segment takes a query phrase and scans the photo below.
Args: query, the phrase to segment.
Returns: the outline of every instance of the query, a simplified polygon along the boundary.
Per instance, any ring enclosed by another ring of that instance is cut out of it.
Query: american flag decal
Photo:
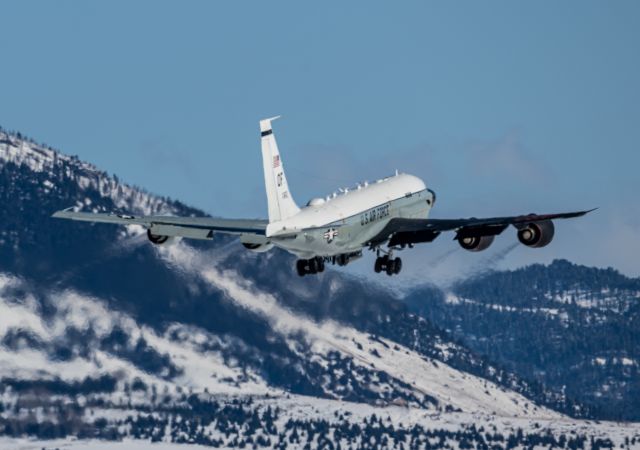
[[[280,166],[280,157],[279,155],[275,155],[273,158],[273,168],[276,168]]]

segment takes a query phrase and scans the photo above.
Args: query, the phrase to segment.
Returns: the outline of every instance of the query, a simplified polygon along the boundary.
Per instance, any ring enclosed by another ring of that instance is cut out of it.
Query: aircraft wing
[[[268,220],[252,219],[228,219],[205,217],[144,216],[138,216],[119,214],[76,212],[69,208],[54,213],[52,217],[73,220],[126,225],[131,224],[140,225],[150,230],[153,234],[165,236],[177,236],[198,239],[211,239],[214,233],[241,234],[250,234],[265,235]]]
[[[447,219],[429,219],[393,218],[381,232],[371,240],[370,245],[378,245],[389,239],[389,246],[433,241],[441,232],[456,231],[456,239],[462,236],[486,236],[499,234],[510,225],[520,228],[530,223],[556,219],[564,219],[580,217],[594,210],[583,211],[543,215],[533,214],[514,216],[485,218]]]

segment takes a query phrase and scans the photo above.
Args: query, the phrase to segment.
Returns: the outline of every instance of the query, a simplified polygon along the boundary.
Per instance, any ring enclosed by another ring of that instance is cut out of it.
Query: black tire
[[[396,275],[400,273],[402,269],[402,262],[401,258],[397,257],[396,257],[393,264],[394,272]]]
[[[386,258],[388,259],[388,260],[385,265],[386,265],[386,271],[387,275],[391,276],[394,274],[395,270],[395,260]]]
[[[318,264],[316,259],[314,258],[307,260],[308,266],[308,273],[311,274],[316,274],[318,271]]]
[[[299,259],[296,263],[296,269],[299,276],[302,277],[307,273],[306,269],[306,265],[304,260]]]
[[[318,257],[317,260],[317,269],[318,273],[320,273],[324,272],[325,268],[324,258]]]
[[[376,273],[380,273],[383,269],[382,258],[378,257],[375,259],[374,270]]]

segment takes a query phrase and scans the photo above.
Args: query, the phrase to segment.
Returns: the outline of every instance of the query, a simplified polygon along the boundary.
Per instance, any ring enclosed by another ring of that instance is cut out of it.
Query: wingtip
[[[65,217],[67,212],[71,211],[73,208],[73,206],[54,212],[51,217],[56,218],[63,218]]]
[[[586,215],[600,208],[598,207],[597,207],[590,209],[581,211],[574,213],[574,217],[581,217]]]

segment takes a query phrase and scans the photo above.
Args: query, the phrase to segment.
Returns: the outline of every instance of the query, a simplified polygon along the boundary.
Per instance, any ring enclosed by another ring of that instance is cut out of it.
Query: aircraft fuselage
[[[313,256],[332,256],[360,251],[375,236],[382,231],[391,218],[427,218],[434,201],[432,194],[420,178],[407,174],[398,174],[335,196],[303,208],[298,214],[285,220],[270,223],[267,228],[267,236],[274,245],[282,248],[302,258],[309,258]]]

